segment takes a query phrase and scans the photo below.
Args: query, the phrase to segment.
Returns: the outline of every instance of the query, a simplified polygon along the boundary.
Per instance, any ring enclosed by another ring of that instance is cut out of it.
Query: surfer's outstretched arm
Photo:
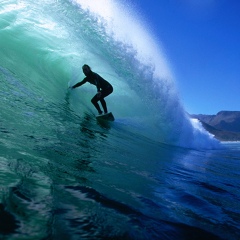
[[[79,87],[87,82],[86,78],[85,80],[84,78],[83,80],[79,82],[71,87],[69,88],[73,89]]]

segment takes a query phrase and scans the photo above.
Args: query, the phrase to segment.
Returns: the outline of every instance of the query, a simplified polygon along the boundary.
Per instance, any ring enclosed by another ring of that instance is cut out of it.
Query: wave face
[[[114,87],[114,93],[107,100],[109,108],[114,114],[118,123],[127,125],[143,135],[161,142],[191,148],[214,148],[219,144],[202,129],[194,126],[186,114],[179,99],[171,73],[164,55],[152,36],[147,32],[147,27],[129,7],[114,1],[101,0],[94,4],[89,1],[45,1],[37,3],[33,1],[4,1],[1,7],[1,16],[0,23],[1,35],[0,44],[1,48],[0,59],[0,68],[2,88],[1,95],[4,100],[1,104],[2,114],[10,116],[12,124],[24,129],[26,117],[45,119],[46,122],[52,123],[52,119],[43,114],[46,104],[57,104],[56,109],[66,101],[66,94],[67,85],[72,85],[84,77],[80,67],[85,63],[89,64],[93,70],[112,83]],[[95,113],[90,100],[96,90],[87,84],[68,96],[69,106],[78,116],[86,112]],[[13,106],[9,109],[9,103]],[[36,130],[40,125],[36,124]]]

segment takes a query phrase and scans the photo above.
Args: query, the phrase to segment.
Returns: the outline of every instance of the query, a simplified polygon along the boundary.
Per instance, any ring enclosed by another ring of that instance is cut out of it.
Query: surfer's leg
[[[91,100],[92,104],[94,105],[97,110],[99,114],[102,114],[102,110],[101,110],[99,105],[98,102],[99,99],[96,94]]]
[[[103,108],[105,115],[108,111],[107,110],[107,106],[105,101],[104,98],[100,98],[100,101]]]
[[[109,86],[109,87],[101,91],[101,95],[100,99],[99,99],[103,108],[104,112],[105,113],[107,113],[108,112],[106,103],[104,99],[104,98],[113,92],[113,90],[112,86]]]

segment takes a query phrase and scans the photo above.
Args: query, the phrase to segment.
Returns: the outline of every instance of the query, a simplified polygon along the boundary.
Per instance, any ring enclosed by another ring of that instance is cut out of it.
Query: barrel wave
[[[216,147],[217,143],[211,136],[199,128],[195,128],[186,114],[179,99],[175,85],[163,53],[155,41],[143,26],[138,19],[125,10],[121,5],[111,1],[101,1],[97,4],[90,4],[85,1],[77,1],[72,3],[47,1],[39,4],[21,1],[21,2],[5,3],[2,8],[1,35],[1,72],[4,80],[12,83],[11,87],[20,94],[29,94],[35,96],[36,101],[52,102],[61,101],[64,97],[68,85],[72,85],[83,78],[81,67],[84,63],[88,64],[97,72],[112,83],[114,87],[114,93],[108,100],[109,107],[114,113],[119,122],[132,126],[144,135],[165,143],[193,148]],[[70,107],[80,115],[86,112],[94,113],[89,100],[95,90],[87,85],[84,89],[78,90],[78,95],[68,96],[71,102]],[[42,106],[41,102],[35,102],[36,106]]]
[[[147,25],[127,2],[108,0],[87,1],[83,0],[44,0],[40,1],[26,0],[2,0],[0,8],[0,117],[0,179],[1,183],[0,202],[0,236],[6,239],[190,239],[197,236],[201,239],[220,239],[221,235],[229,239],[238,239],[239,235],[238,219],[240,210],[238,204],[239,194],[236,182],[238,175],[239,144],[227,146],[219,142],[202,128],[200,123],[190,119],[181,102],[168,61],[160,44],[156,41]],[[92,85],[87,84],[70,91],[71,86],[84,78],[81,67],[87,63],[93,70],[111,83],[115,91],[106,98],[109,111],[114,112],[115,122],[100,123],[95,119],[96,112],[90,100],[97,90]]]

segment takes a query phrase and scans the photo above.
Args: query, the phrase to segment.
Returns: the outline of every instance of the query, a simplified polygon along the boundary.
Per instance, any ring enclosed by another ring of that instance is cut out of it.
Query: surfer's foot
[[[103,112],[101,111],[100,110],[99,115],[102,115]]]
[[[104,114],[107,114],[109,112],[104,112]]]

